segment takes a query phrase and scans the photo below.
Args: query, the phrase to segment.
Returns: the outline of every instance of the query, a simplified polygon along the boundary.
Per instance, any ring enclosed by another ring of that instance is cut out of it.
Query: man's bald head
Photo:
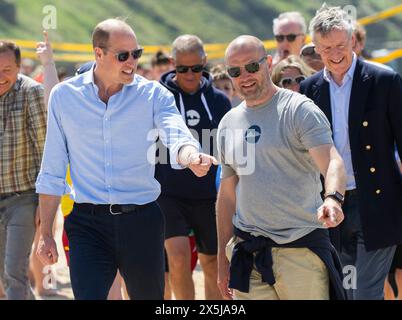
[[[133,35],[136,38],[135,34],[133,30],[125,21],[115,18],[111,19],[108,19],[101,22],[95,27],[92,36],[92,40],[93,48],[98,47],[103,48],[107,48],[109,39],[112,33],[127,34]]]
[[[269,71],[272,61],[272,57],[267,54],[261,40],[253,36],[246,35],[242,35],[233,40],[226,49],[225,56],[225,63],[235,89],[244,99],[248,107],[259,105],[267,102],[275,91],[273,84],[270,78]]]
[[[228,60],[232,55],[237,53],[240,51],[253,51],[255,50],[260,56],[266,55],[266,50],[265,50],[263,42],[257,38],[253,36],[247,35],[243,35],[234,39],[228,46],[225,53],[225,59],[227,63],[229,61]]]

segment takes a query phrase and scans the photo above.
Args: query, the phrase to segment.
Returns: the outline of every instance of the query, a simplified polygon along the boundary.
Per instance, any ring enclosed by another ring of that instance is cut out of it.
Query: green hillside
[[[14,0],[0,0],[0,38],[8,38],[32,40],[40,40],[44,15],[42,11],[45,5],[53,5],[57,10],[57,29],[51,31],[52,41],[65,42],[88,43],[92,29],[96,23],[106,18],[119,16],[127,17],[128,21],[134,28],[141,43],[145,45],[170,44],[175,37],[183,33],[193,33],[199,35],[204,41],[208,43],[229,41],[239,34],[252,34],[264,39],[272,38],[272,19],[282,11],[297,10],[302,12],[308,20],[314,15],[315,11],[322,4],[321,0],[170,0]],[[369,41],[369,49],[373,49],[386,43],[401,41],[402,14],[368,27]],[[358,18],[365,16],[402,3],[402,1],[386,0],[328,0],[329,4],[343,6],[349,4],[356,6]]]

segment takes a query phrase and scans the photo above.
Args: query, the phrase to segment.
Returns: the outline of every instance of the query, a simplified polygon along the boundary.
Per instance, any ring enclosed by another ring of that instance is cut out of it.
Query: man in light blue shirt
[[[70,273],[75,299],[106,299],[118,268],[123,277],[131,299],[163,299],[164,259],[163,254],[164,232],[164,219],[155,201],[160,193],[160,185],[154,178],[155,151],[154,142],[158,136],[169,149],[173,167],[177,169],[188,167],[199,177],[204,176],[215,159],[207,154],[199,153],[200,147],[187,128],[176,108],[173,95],[156,82],[151,82],[135,74],[138,61],[142,51],[137,42],[134,31],[124,21],[109,18],[95,26],[92,38],[96,62],[90,71],[59,84],[52,90],[49,101],[49,112],[47,134],[42,164],[35,188],[40,195],[41,219],[41,236],[38,253],[45,264],[57,263],[58,255],[52,232],[52,226],[61,195],[70,192],[75,202],[73,212],[66,220],[65,225],[70,247]],[[68,163],[70,168],[73,186],[66,185],[65,176]]]
[[[353,81],[353,77],[356,67],[357,56],[353,52],[351,66],[344,76],[342,83],[339,85],[333,78],[330,72],[327,68],[324,68],[323,73],[324,80],[329,83],[330,91],[331,108],[333,123],[332,122],[333,139],[337,150],[344,160],[345,167],[347,175],[347,182],[346,187],[348,191],[356,188],[356,184],[352,165],[350,144],[349,139],[349,126],[348,122],[350,98]]]

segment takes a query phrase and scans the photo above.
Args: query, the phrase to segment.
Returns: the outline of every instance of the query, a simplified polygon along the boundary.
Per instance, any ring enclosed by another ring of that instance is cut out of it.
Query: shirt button
[[[371,173],[373,173],[377,170],[373,167],[371,167],[370,170]]]
[[[111,185],[107,185],[107,188],[110,189],[111,187]]]
[[[109,140],[105,140],[105,143],[109,143]]]
[[[364,127],[367,127],[368,125],[368,121],[364,121],[363,124]]]
[[[371,145],[366,145],[365,149],[366,147],[366,150],[371,150]]]
[[[379,189],[377,189],[376,192],[377,195],[381,193],[381,190]]]
[[[109,166],[110,164],[111,163],[106,163],[106,166]]]
[[[108,118],[106,116],[105,121],[108,121]]]

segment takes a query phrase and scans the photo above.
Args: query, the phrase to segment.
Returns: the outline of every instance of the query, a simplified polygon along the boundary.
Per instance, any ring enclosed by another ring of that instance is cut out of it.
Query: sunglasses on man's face
[[[249,73],[255,73],[259,71],[260,69],[260,64],[261,64],[266,60],[267,56],[263,56],[259,61],[249,63],[249,64],[244,65],[244,69]],[[228,66],[227,71],[230,77],[235,78],[240,76],[241,74],[241,67],[229,67]]]
[[[304,80],[307,78],[303,75],[301,75],[293,78],[291,77],[286,77],[281,79],[279,83],[280,87],[286,88],[291,86],[294,82],[294,84],[299,84]]]
[[[204,67],[202,64],[199,64],[191,66],[187,66],[179,65],[181,66],[176,66],[176,72],[179,73],[187,73],[189,69],[190,70],[194,73],[199,73],[203,71]]]
[[[288,42],[294,42],[297,37],[302,35],[304,34],[290,34],[286,35],[275,35],[275,38],[277,42],[283,42],[285,39],[285,37]]]
[[[130,55],[136,60],[140,58],[141,57],[143,52],[143,48],[139,48],[131,51],[124,51],[118,52],[114,54],[118,61],[120,62],[124,62],[128,60]]]

